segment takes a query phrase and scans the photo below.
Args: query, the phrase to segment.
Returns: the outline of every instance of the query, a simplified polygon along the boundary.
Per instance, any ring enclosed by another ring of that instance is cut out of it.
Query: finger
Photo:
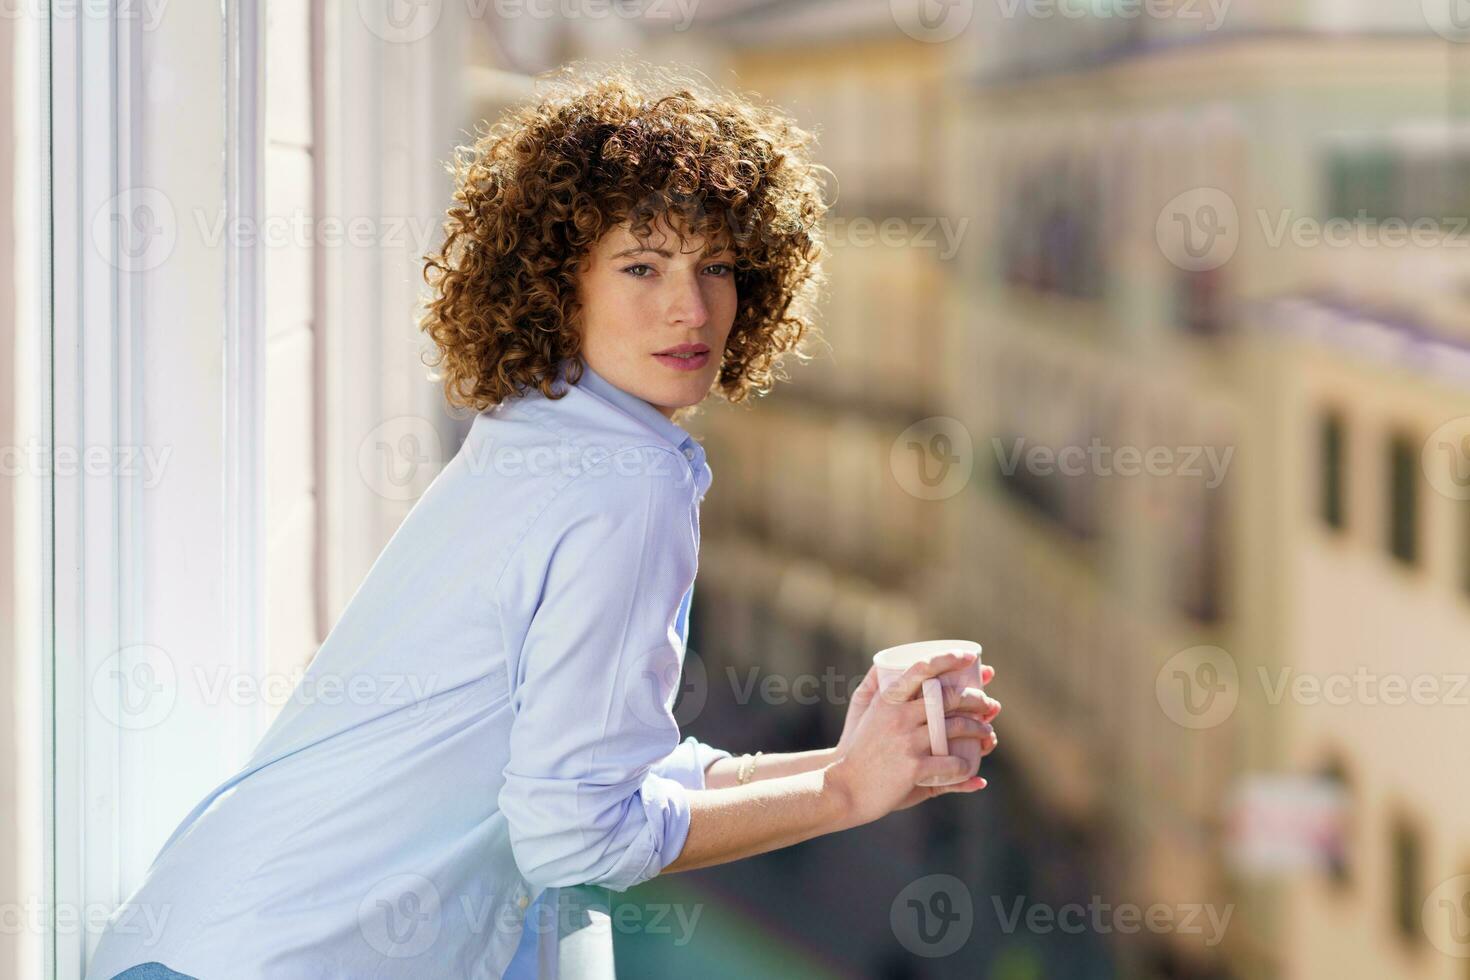
[[[954,709],[947,709],[947,713],[958,713],[970,715],[978,718],[983,721],[990,722],[1000,713],[1002,706],[998,700],[985,696],[978,698],[967,697],[960,701]]]
[[[982,716],[993,712],[1000,703],[989,697],[980,687],[945,687],[945,712],[965,712]]]
[[[874,700],[881,700],[891,704],[901,704],[908,699],[904,697],[897,683],[891,683],[885,688],[880,688],[876,693]]]
[[[911,665],[893,684],[890,689],[895,692],[899,700],[909,700],[919,693],[925,680],[948,671],[966,667],[973,663],[976,656],[975,652],[945,653],[926,661],[919,661]]]
[[[912,734],[915,729],[923,730],[927,729],[927,713],[926,706],[922,700],[917,700],[889,706],[889,710],[895,712],[895,719],[894,726],[901,731],[908,731]],[[927,731],[920,732],[927,740]]]
[[[916,778],[916,783],[931,779],[940,781],[955,780],[970,775],[971,763],[963,757],[951,755],[935,757],[931,756],[920,761]]]
[[[982,758],[990,754],[998,745],[998,735],[991,725],[969,716],[955,716],[946,720],[946,734],[948,739],[965,738],[977,740],[980,744],[980,754]]]
[[[995,667],[990,665],[982,665],[981,670],[981,678],[982,684],[988,684],[993,680],[996,672]]]
[[[946,718],[946,737],[953,738],[985,738],[994,736],[994,729],[991,725],[976,718],[966,715],[957,715]]]
[[[979,735],[980,751],[980,758],[984,758],[993,752],[1001,742],[1001,737],[993,728],[980,737]]]
[[[892,705],[899,706],[915,704],[922,706],[924,702],[922,697],[915,698],[913,692],[908,690],[900,679],[892,682],[885,688],[879,690],[875,699],[884,701]],[[922,691],[922,680],[918,690]]]
[[[931,757],[931,744],[926,727],[920,727],[906,735],[911,752],[916,756]]]
[[[999,738],[990,726],[971,718],[956,717],[946,720],[946,739],[962,738],[980,741],[982,749],[981,755],[987,755]],[[922,725],[907,735],[911,751],[918,756],[933,758],[930,740],[927,727]]]
[[[947,714],[954,711],[965,710],[967,698],[966,692],[973,689],[954,687],[943,684],[942,689],[944,710]],[[970,705],[972,711],[974,706]]]
[[[977,775],[961,782],[945,786],[934,787],[938,793],[963,793],[974,792],[985,788],[989,784],[986,779]]]
[[[866,704],[870,702],[878,690],[878,676],[876,666],[870,666],[864,677],[854,692],[851,701],[860,704]]]

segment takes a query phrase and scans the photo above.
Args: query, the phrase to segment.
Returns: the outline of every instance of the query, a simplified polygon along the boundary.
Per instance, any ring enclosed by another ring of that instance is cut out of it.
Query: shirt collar
[[[575,387],[582,389],[596,396],[641,423],[679,451],[690,464],[698,480],[701,497],[706,492],[711,482],[711,473],[706,461],[704,448],[687,431],[667,417],[653,404],[616,386],[592,368],[585,358],[579,358],[582,368],[581,378]],[[559,374],[561,381],[566,379],[569,360],[563,362]]]

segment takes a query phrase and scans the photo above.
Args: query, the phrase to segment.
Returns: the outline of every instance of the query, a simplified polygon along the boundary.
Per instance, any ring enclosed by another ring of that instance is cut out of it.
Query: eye
[[[649,273],[653,271],[652,266],[645,264],[637,264],[624,268],[622,271],[636,278],[647,278],[647,275],[640,274],[634,270],[647,270]]]
[[[722,277],[733,273],[733,266],[728,263],[716,263],[706,267],[706,272],[712,269],[725,270],[716,274]]]

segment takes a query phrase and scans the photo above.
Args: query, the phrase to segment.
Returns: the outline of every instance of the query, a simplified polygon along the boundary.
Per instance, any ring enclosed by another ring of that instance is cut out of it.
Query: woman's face
[[[725,344],[737,313],[737,292],[734,276],[735,254],[729,249],[704,255],[708,243],[700,237],[687,238],[681,254],[679,240],[662,222],[652,227],[647,241],[639,242],[624,223],[608,232],[591,252],[577,282],[581,305],[582,355],[590,366],[611,383],[653,405],[670,418],[681,407],[697,404],[705,398],[718,375]],[[663,352],[689,345],[704,352],[690,358],[680,358]]]

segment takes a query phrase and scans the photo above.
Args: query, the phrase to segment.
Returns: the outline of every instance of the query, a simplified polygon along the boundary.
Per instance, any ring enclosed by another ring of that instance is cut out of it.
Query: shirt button
[[[695,457],[695,451],[691,448],[687,447],[683,449],[683,454],[685,458],[692,461]]]

